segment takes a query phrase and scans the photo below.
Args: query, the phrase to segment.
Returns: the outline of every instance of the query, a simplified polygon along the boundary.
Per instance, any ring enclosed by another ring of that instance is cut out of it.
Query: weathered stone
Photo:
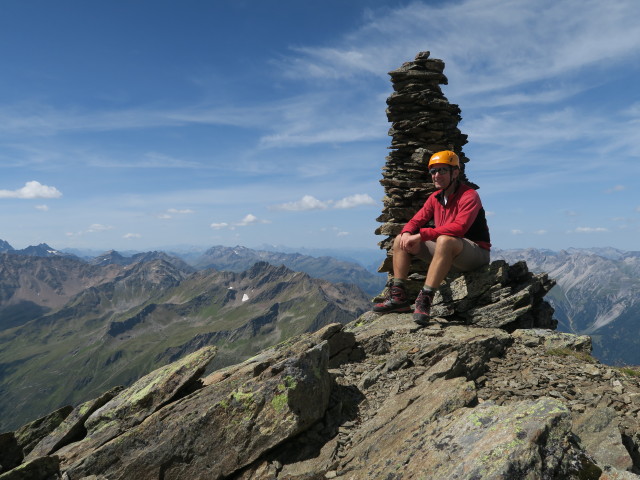
[[[633,462],[622,441],[617,414],[612,408],[601,408],[597,409],[590,409],[573,419],[573,429],[584,445],[600,465],[610,466],[620,470],[630,470],[633,466]]]
[[[18,429],[15,433],[16,438],[23,451],[24,456],[28,455],[39,442],[53,431],[66,419],[73,409],[70,405],[61,408],[47,415],[25,425]]]
[[[82,439],[86,433],[86,429],[84,423],[89,416],[119,393],[124,388],[119,386],[108,391],[96,399],[85,402],[72,410],[72,411],[52,432],[41,440],[26,457],[26,461],[49,455],[68,444]]]
[[[160,368],[143,377],[132,385],[121,392],[108,402],[93,413],[85,423],[89,436],[117,422],[121,428],[126,429],[130,426],[138,424],[147,417],[185,392],[188,394],[216,354],[216,347],[205,347],[175,362]]]
[[[4,433],[0,433],[0,473],[2,473],[12,469],[19,465],[23,460],[23,455],[22,450],[19,446],[15,436],[14,432],[6,432]]]
[[[521,263],[510,266],[501,259],[471,272],[452,274],[440,288],[433,299],[432,316],[452,321],[458,320],[483,327],[512,329],[537,327],[548,328],[555,328],[558,322],[552,318],[553,310],[542,298],[556,284],[544,275],[534,275],[528,272],[526,265]]]
[[[325,326],[314,335],[319,341],[327,341],[330,353],[329,368],[334,368],[349,360],[352,351],[356,343],[354,334],[350,332],[345,331],[342,324],[336,323]]]
[[[533,346],[542,345],[548,349],[560,349],[567,348],[579,352],[590,354],[592,347],[591,338],[586,335],[574,335],[566,333],[558,332],[546,329],[523,329],[513,332],[514,337],[518,338],[527,345]]]
[[[51,480],[59,478],[59,459],[55,456],[46,456],[34,459],[21,464],[10,471],[0,474],[0,480]]]
[[[609,467],[609,468],[605,467],[604,471],[598,480],[636,480],[640,479],[640,475],[637,475],[633,473],[625,471],[621,471],[617,469]]]
[[[296,357],[290,357],[270,367],[254,379],[239,383],[226,379],[206,387],[160,410],[115,440],[104,445],[70,467],[67,472],[72,480],[91,474],[103,474],[109,478],[164,479],[202,478],[217,479],[227,476],[258,458],[262,454],[286,439],[295,436],[324,415],[329,397],[329,379],[327,368],[329,354],[327,343],[323,342]]]
[[[472,384],[460,378],[449,380],[419,381],[418,386],[400,395],[389,398],[381,407],[374,417],[362,425],[353,439],[353,446],[341,462],[339,472],[349,478],[384,478],[411,457],[423,455],[424,433],[430,424],[438,418],[474,402],[475,398],[475,389]],[[393,465],[386,465],[389,458],[394,458]]]
[[[142,422],[146,418],[164,406],[190,392],[199,385],[198,380],[216,353],[216,347],[209,346],[201,349],[173,363],[160,368],[143,377],[128,388],[123,390],[91,414],[84,423],[87,433],[85,438],[60,450],[54,449],[66,466],[90,452]]]

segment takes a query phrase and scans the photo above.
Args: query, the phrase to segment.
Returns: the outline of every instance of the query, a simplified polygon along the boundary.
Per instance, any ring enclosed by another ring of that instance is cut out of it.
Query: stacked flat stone
[[[431,177],[427,172],[428,160],[432,154],[442,150],[452,150],[459,156],[461,163],[461,178],[469,183],[464,173],[464,164],[469,161],[462,151],[462,146],[467,143],[467,136],[461,133],[457,126],[461,118],[459,105],[450,104],[440,88],[440,84],[447,84],[447,77],[443,74],[444,64],[443,60],[429,58],[430,52],[419,52],[413,62],[406,62],[400,68],[389,72],[394,91],[387,100],[387,116],[392,125],[389,131],[392,141],[383,171],[381,183],[385,190],[382,213],[377,219],[382,225],[376,229],[376,234],[387,236],[379,245],[389,253],[378,271],[392,273],[391,250],[394,238],[403,227],[422,206],[428,196],[435,191]],[[425,274],[425,266],[417,262],[411,268],[419,276]]]

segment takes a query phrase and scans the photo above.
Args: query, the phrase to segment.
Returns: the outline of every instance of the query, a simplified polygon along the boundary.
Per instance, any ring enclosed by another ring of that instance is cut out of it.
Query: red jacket
[[[442,191],[434,192],[427,200],[424,205],[405,226],[401,233],[408,232],[412,234],[420,233],[422,241],[435,240],[438,236],[443,235],[468,238],[487,250],[491,247],[489,231],[484,210],[478,193],[472,188],[462,182],[449,198],[445,206]],[[434,220],[435,228],[424,227],[430,220]]]

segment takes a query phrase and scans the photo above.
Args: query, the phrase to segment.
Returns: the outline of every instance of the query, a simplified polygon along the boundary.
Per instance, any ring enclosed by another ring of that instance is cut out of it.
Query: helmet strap
[[[458,180],[453,178],[453,174],[454,168],[452,167],[450,167],[450,174],[451,178],[449,184],[443,189],[443,193],[446,194],[446,193],[455,181],[457,181]]]

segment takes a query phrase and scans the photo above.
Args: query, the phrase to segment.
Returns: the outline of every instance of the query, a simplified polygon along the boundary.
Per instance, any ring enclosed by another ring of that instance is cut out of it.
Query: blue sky
[[[238,245],[375,249],[382,238],[374,235],[382,205],[381,171],[390,142],[384,102],[392,91],[388,73],[426,49],[446,63],[444,94],[462,109],[461,131],[469,136],[467,176],[478,184],[488,217],[495,248],[552,248],[612,246],[624,250],[640,250],[640,3],[636,0],[472,0],[449,2],[334,0],[307,2],[285,0],[173,1],[3,0],[0,4],[0,237],[18,248],[43,242],[57,248],[145,250],[183,245]]]

